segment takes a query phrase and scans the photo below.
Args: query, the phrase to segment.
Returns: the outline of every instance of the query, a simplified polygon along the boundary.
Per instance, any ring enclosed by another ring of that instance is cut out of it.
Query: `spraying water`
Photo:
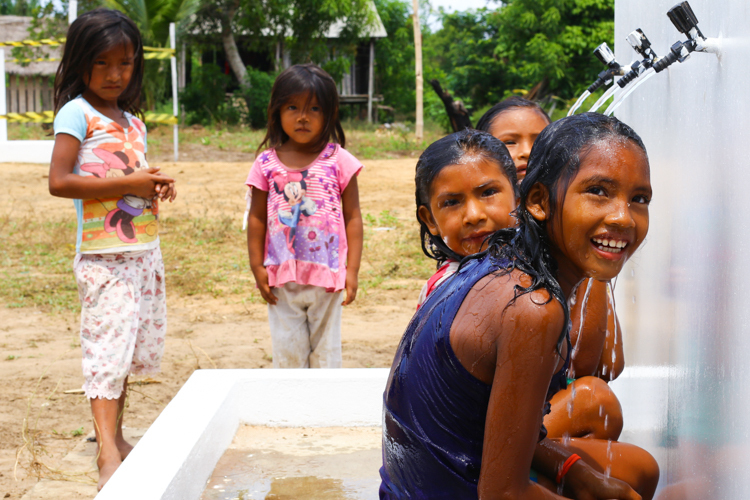
[[[568,116],[572,116],[589,96],[591,95],[589,91],[587,89],[578,99],[574,105],[572,106],[567,115]]]
[[[587,279],[587,285],[586,290],[582,301],[579,327],[577,340],[571,356],[574,361],[580,349],[582,341],[582,336],[583,328],[585,321],[587,305],[589,297],[593,284],[593,279]]]
[[[636,82],[637,83],[632,84],[628,91],[623,94],[610,105],[604,113],[606,116],[610,116],[635,90],[648,80],[654,75],[657,74],[653,68],[649,68]]]
[[[616,91],[620,88],[618,85],[613,84],[595,103],[589,111],[592,112],[596,112],[609,98],[613,96]]]

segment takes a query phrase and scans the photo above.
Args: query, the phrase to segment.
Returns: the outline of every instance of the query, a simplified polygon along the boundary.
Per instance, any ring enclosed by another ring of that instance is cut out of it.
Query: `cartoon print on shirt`
[[[292,254],[296,254],[293,246],[296,234],[296,231],[301,215],[312,216],[317,210],[317,204],[311,199],[306,196],[307,190],[307,185],[305,179],[308,175],[308,171],[298,172],[281,172],[277,171],[272,174],[275,191],[279,194],[282,194],[284,198],[290,206],[290,211],[278,210],[278,219],[285,226],[284,231],[286,238],[287,247]]]
[[[107,213],[104,223],[104,230],[109,233],[115,232],[119,239],[126,243],[138,243],[136,229],[133,220],[143,213],[144,209],[151,209],[153,204],[151,200],[132,195],[124,195],[117,203],[116,208]],[[140,162],[136,161],[134,168],[128,165],[129,158],[123,153],[119,152],[114,153],[96,147],[92,152],[104,162],[87,163],[80,166],[81,170],[90,173],[99,178],[108,178],[127,175],[140,168]]]

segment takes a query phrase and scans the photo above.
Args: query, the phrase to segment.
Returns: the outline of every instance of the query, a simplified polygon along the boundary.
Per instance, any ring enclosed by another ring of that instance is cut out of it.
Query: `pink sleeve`
[[[260,158],[262,155],[255,160],[251,168],[246,181],[246,185],[250,187],[254,187],[263,191],[269,191],[269,187],[268,180],[263,173]]]
[[[345,190],[353,176],[358,175],[361,170],[364,166],[350,153],[340,146],[337,160],[338,170],[338,180],[340,187],[342,193]]]

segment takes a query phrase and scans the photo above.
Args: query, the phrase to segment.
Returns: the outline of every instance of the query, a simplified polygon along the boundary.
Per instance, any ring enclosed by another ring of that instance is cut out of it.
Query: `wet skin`
[[[516,166],[519,183],[525,176],[528,160],[531,149],[536,138],[549,123],[546,117],[534,108],[514,107],[502,112],[494,118],[489,128],[489,133],[504,143],[508,149]]]
[[[480,281],[466,297],[451,327],[450,343],[461,364],[474,376],[492,387],[485,428],[485,439],[479,485],[479,498],[560,498],[527,480],[533,458],[541,473],[554,476],[554,469],[561,452],[559,448],[552,452],[537,446],[538,432],[542,419],[541,409],[551,377],[562,365],[562,359],[556,350],[564,319],[562,306],[554,300],[548,302],[547,291],[539,291],[521,296],[511,305],[515,285],[527,286],[531,279],[517,271],[506,276],[489,276]],[[651,196],[648,162],[643,152],[631,143],[611,141],[605,144],[594,145],[583,160],[578,172],[567,189],[559,194],[555,214],[551,210],[549,195],[545,187],[538,184],[532,187],[527,200],[527,208],[535,219],[547,222],[553,253],[558,263],[558,280],[567,297],[586,276],[609,281],[619,273],[625,261],[641,244],[648,230],[648,202]],[[618,455],[630,455],[619,459],[621,463],[637,465],[627,469],[633,473],[635,486],[645,498],[650,498],[658,478],[658,467],[643,457],[616,446]],[[570,467],[571,484],[593,472],[589,469],[605,470],[607,458],[592,452],[589,456],[595,467],[580,462]],[[640,498],[623,483],[600,478],[590,484],[615,489],[602,496],[591,496],[587,498]],[[616,244],[611,248],[602,244],[605,237]],[[643,480],[639,471],[648,471]]]
[[[513,187],[499,165],[492,161],[478,157],[472,158],[468,155],[461,164],[448,166],[442,169],[430,185],[430,207],[420,206],[418,213],[420,218],[427,226],[431,234],[441,237],[449,248],[461,256],[471,255],[486,248],[485,240],[496,230],[514,226],[515,220],[510,213],[517,206]]]

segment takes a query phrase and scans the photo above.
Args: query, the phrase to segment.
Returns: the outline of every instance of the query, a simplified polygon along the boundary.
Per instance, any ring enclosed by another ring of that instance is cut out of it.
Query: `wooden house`
[[[4,48],[6,62],[5,69],[7,77],[6,94],[7,112],[22,113],[31,111],[36,112],[53,110],[53,89],[55,75],[59,61],[33,62],[26,65],[15,62],[9,62],[13,57],[11,47]],[[28,28],[31,24],[31,18],[19,16],[0,16],[0,41],[21,41],[29,38]],[[60,58],[60,47],[44,47],[43,52],[51,58]]]

